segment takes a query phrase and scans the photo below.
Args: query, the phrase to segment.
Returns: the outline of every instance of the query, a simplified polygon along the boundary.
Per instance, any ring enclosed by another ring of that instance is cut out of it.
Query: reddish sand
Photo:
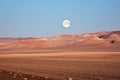
[[[49,78],[52,78],[62,80],[68,80],[68,78],[72,78],[74,80],[120,80],[120,52],[62,52],[44,53],[35,53],[33,52],[29,54],[30,53],[22,53],[18,52],[14,53],[13,52],[11,53],[1,53],[0,56],[0,69],[19,73],[23,74],[41,76],[45,76]],[[7,80],[11,80],[9,79],[3,79],[3,77],[0,79]],[[29,80],[33,80],[35,79],[31,79]],[[36,79],[34,80],[38,80],[40,79]],[[45,79],[41,79],[39,80],[43,80]]]

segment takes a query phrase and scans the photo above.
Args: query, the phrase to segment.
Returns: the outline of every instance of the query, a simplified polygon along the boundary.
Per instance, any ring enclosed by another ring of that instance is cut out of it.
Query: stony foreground
[[[31,75],[19,73],[13,72],[12,71],[0,70],[0,80],[57,80],[59,79],[54,79],[46,77],[45,77],[41,76],[43,77],[39,76]]]

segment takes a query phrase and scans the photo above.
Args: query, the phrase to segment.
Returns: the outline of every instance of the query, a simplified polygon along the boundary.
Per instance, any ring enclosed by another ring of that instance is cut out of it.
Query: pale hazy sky
[[[58,35],[65,34],[77,34],[94,32],[103,31],[120,30],[120,0],[0,0],[0,37],[41,37]],[[64,19],[68,19],[71,21],[71,25],[70,28],[66,29],[62,27],[62,22]]]

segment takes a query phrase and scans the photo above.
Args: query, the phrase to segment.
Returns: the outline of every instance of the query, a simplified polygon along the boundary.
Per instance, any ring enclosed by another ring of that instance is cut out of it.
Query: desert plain
[[[77,35],[60,35],[52,37],[38,38],[0,38],[0,80],[120,80],[120,31],[110,31],[112,32],[107,32],[89,33]]]
[[[3,75],[0,76],[0,80],[120,80],[120,52],[74,52],[63,51],[61,52],[53,52],[49,53],[45,52],[43,53],[38,51],[36,52],[19,52],[15,51],[13,52],[11,51],[10,53],[2,52],[0,55],[0,68],[1,72],[4,71],[8,71],[5,75],[7,74],[8,76],[8,78],[6,79],[2,77],[6,77]],[[19,77],[19,74],[34,76],[43,77],[42,79],[40,78],[20,77]],[[8,75],[10,72],[16,73],[16,75],[12,74],[14,75]]]

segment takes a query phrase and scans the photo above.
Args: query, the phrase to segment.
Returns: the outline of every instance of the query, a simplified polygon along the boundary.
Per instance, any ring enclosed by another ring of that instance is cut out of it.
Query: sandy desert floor
[[[120,80],[120,52],[62,52],[44,53],[34,53],[36,52],[28,53],[13,52],[9,53],[0,53],[0,80]],[[22,77],[19,76],[21,73]]]

